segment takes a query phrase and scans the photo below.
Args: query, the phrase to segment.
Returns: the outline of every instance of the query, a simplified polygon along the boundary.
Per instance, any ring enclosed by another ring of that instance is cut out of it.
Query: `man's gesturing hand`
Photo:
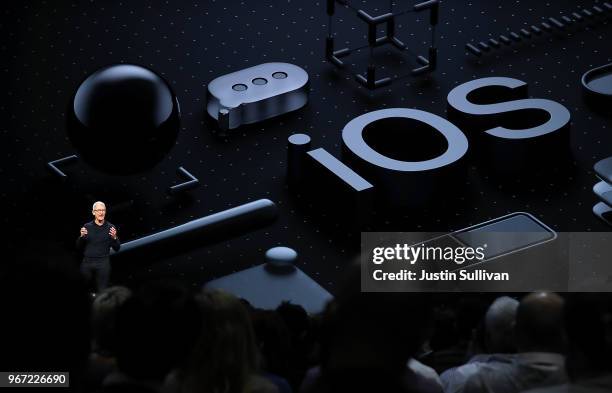
[[[87,235],[88,233],[87,229],[84,227],[83,226],[80,230],[80,236],[83,237]]]
[[[117,231],[115,227],[111,227],[109,233],[110,236],[114,239],[118,238],[117,237]]]

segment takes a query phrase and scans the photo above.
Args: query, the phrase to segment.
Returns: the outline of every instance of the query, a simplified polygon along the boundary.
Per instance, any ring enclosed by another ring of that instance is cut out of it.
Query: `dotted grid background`
[[[531,96],[556,100],[570,109],[573,119],[571,135],[575,167],[564,182],[544,182],[528,187],[507,187],[481,173],[477,165],[471,165],[464,189],[448,190],[450,201],[445,210],[426,205],[419,215],[400,215],[383,219],[373,230],[454,230],[515,211],[528,211],[556,230],[609,231],[590,211],[597,198],[590,192],[596,178],[591,169],[594,162],[612,154],[611,120],[588,110],[581,97],[580,76],[588,69],[612,62],[610,47],[611,30],[608,23],[543,37],[490,54],[479,60],[465,53],[465,42],[477,42],[597,3],[562,1],[444,1],[438,30],[439,70],[429,78],[405,78],[371,94],[348,77],[335,71],[323,58],[327,21],[324,2],[278,0],[244,1],[133,1],[90,1],[81,3],[48,1],[14,2],[3,7],[0,27],[2,68],[0,73],[2,92],[0,131],[3,163],[0,167],[3,227],[15,237],[4,238],[21,253],[54,256],[73,255],[72,247],[82,223],[89,220],[90,203],[94,198],[109,201],[109,220],[117,225],[124,241],[256,199],[269,198],[278,204],[281,216],[274,225],[215,246],[196,248],[165,262],[129,267],[114,276],[116,281],[131,283],[146,277],[176,276],[197,287],[207,280],[261,263],[265,249],[281,244],[295,248],[300,254],[299,267],[332,292],[354,252],[350,245],[359,241],[359,233],[322,211],[300,208],[285,186],[286,138],[297,131],[311,134],[314,148],[322,147],[339,157],[341,129],[351,118],[372,110],[396,106],[423,109],[444,117],[447,93],[457,84],[483,76],[509,76],[529,82]],[[181,131],[175,147],[161,164],[140,175],[113,177],[100,173],[81,162],[65,166],[70,181],[61,184],[45,169],[45,162],[76,153],[65,136],[65,110],[79,82],[98,68],[113,63],[137,63],[151,68],[168,80],[178,96],[182,111]],[[204,115],[206,84],[217,76],[268,61],[287,61],[305,68],[311,77],[310,104],[297,112],[240,129],[228,140],[215,139]],[[420,52],[429,40],[427,13],[402,17],[398,35]],[[340,8],[337,26],[339,46],[364,44],[366,27],[353,15]],[[169,197],[164,189],[180,181],[175,169],[182,165],[201,180],[201,186],[179,197]],[[387,1],[352,2],[373,13],[385,12]]]

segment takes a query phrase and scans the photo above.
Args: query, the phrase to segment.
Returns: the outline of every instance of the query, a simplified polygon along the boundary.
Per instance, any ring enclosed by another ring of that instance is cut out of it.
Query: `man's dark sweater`
[[[108,257],[110,252],[111,247],[117,252],[120,248],[120,242],[118,237],[114,239],[110,236],[109,231],[114,225],[107,221],[106,221],[101,225],[97,225],[94,220],[83,225],[88,230],[88,234],[77,239],[77,248],[81,250],[84,246],[83,256],[87,258],[101,258]]]

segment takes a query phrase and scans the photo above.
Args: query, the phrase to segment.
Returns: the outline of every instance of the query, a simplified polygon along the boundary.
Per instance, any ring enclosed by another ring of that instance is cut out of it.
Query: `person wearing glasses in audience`
[[[83,251],[83,260],[80,267],[80,270],[90,284],[93,279],[96,294],[108,286],[111,268],[109,257],[111,247],[117,252],[120,248],[120,243],[115,226],[105,219],[106,211],[106,205],[102,202],[98,201],[93,204],[92,213],[94,219],[81,227],[80,231],[80,235],[77,240],[77,248]]]

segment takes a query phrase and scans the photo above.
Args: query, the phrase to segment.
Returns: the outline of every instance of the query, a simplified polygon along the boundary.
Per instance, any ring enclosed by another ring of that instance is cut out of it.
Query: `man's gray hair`
[[[98,201],[94,202],[94,203],[92,207],[92,210],[95,210],[96,209],[96,205],[99,205],[100,204],[105,206],[106,207],[105,203],[101,201]]]

